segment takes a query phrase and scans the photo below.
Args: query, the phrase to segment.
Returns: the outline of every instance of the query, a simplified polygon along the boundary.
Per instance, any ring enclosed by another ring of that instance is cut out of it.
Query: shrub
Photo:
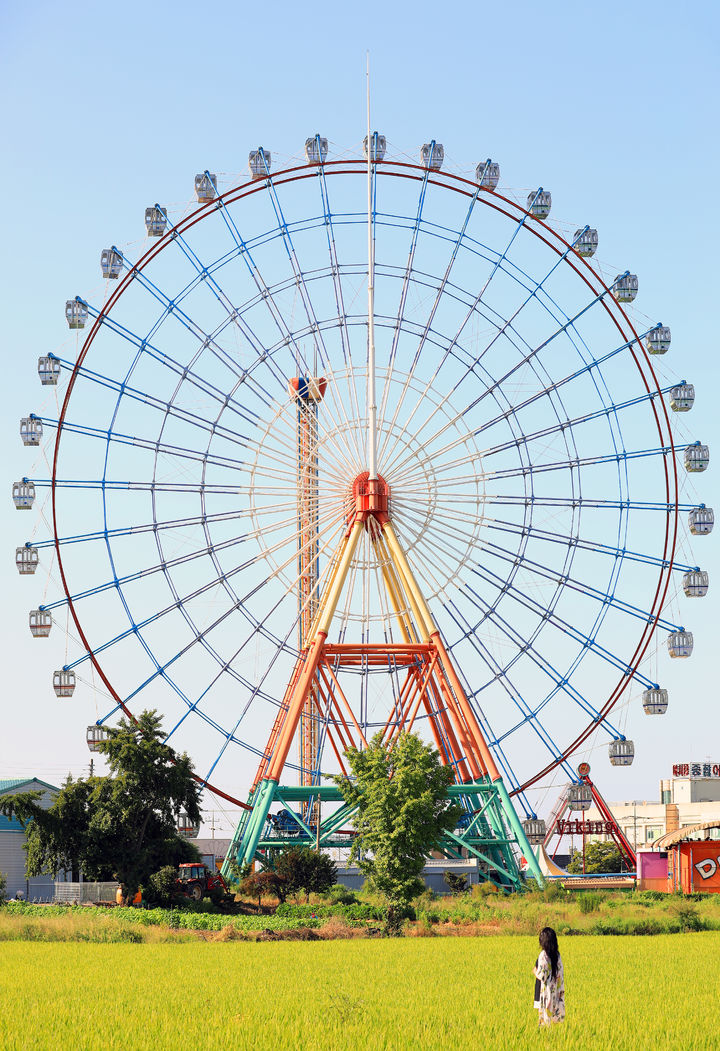
[[[239,886],[242,894],[258,899],[258,908],[262,903],[262,897],[271,895],[284,902],[288,889],[286,879],[272,870],[268,869],[248,875]]]
[[[581,913],[588,914],[597,910],[604,900],[603,894],[592,892],[586,892],[578,895],[578,902]]]
[[[358,903],[357,895],[353,891],[341,884],[336,883],[327,891],[327,895],[330,899],[331,903],[346,905],[354,904]]]
[[[0,905],[4,903],[5,899],[6,890],[7,882],[7,878],[4,873],[0,872]]]
[[[456,895],[464,892],[467,888],[467,878],[463,875],[446,869],[443,874],[443,879],[449,889],[451,894]]]
[[[684,932],[692,932],[705,929],[706,925],[699,915],[696,907],[688,902],[682,902],[671,906],[671,911],[677,918],[680,928]]]
[[[546,902],[551,902],[556,901],[563,896],[564,888],[563,884],[556,880],[548,880],[545,885],[542,892],[543,898]]]
[[[177,871],[173,865],[166,865],[153,874],[149,878],[149,887],[146,896],[150,902],[156,902],[165,907],[169,905],[175,892],[177,877]]]

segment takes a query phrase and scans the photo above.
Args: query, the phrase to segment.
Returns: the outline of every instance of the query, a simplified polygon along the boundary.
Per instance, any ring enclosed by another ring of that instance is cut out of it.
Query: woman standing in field
[[[539,1025],[541,1026],[563,1021],[565,1017],[564,977],[562,960],[559,951],[556,933],[552,928],[544,927],[539,934],[540,953],[534,968],[536,983],[535,1006],[539,1011]]]

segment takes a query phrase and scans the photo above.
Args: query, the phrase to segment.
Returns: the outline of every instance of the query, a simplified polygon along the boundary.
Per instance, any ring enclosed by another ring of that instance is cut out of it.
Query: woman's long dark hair
[[[557,973],[558,963],[560,956],[556,932],[553,928],[545,927],[539,932],[539,942],[541,949],[545,951],[549,958],[551,963],[552,973],[553,978],[557,978]]]

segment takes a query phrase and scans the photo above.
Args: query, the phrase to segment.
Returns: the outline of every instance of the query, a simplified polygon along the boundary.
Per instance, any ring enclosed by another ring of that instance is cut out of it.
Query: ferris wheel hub
[[[360,522],[367,528],[370,519],[374,519],[382,529],[390,520],[389,506],[390,502],[390,487],[384,478],[380,475],[373,479],[369,478],[369,471],[362,471],[354,480],[348,494],[346,508],[346,520],[349,529],[356,522]]]

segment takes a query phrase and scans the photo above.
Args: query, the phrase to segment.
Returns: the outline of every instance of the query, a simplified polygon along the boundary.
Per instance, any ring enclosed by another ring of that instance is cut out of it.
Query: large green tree
[[[622,871],[622,856],[617,846],[611,842],[591,841],[585,845],[585,866],[583,871],[583,853],[578,850],[573,850],[567,869],[569,873],[580,874],[584,872],[588,874],[601,873],[614,873]]]
[[[355,826],[357,834],[351,853],[372,888],[381,893],[388,903],[390,923],[424,887],[420,877],[427,855],[438,846],[445,831],[455,828],[463,810],[448,798],[447,790],[453,779],[452,768],[442,764],[438,751],[411,733],[402,733],[390,743],[377,733],[365,750],[350,749],[346,754],[352,777],[335,779],[347,804],[357,807]]]
[[[194,779],[191,761],[186,754],[179,755],[163,741],[160,717],[153,711],[142,712],[136,723],[123,719],[99,748],[107,757],[110,776],[66,781],[49,810],[40,807],[39,792],[0,796],[0,813],[18,818],[27,830],[27,876],[62,870],[82,871],[88,880],[117,878],[125,901],[132,898],[141,884],[146,883],[153,872],[166,865],[199,858],[196,849],[176,833],[176,815],[183,810],[193,823],[200,821],[200,787]]]

